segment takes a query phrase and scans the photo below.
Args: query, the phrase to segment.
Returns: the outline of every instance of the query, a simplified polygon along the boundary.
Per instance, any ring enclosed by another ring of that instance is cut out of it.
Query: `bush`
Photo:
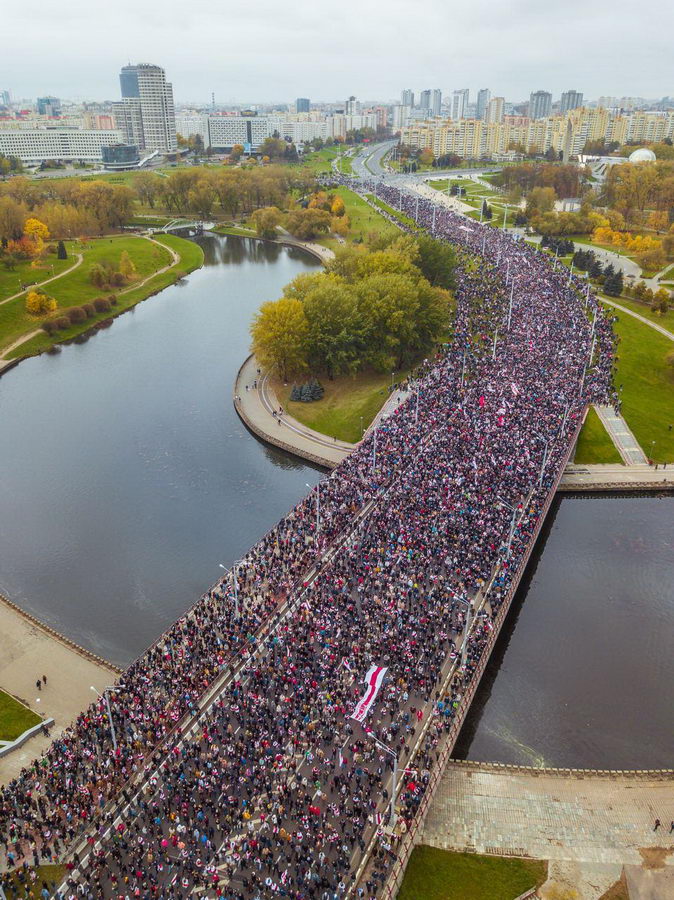
[[[111,308],[111,305],[108,299],[101,297],[97,297],[93,302],[94,307],[97,313],[109,312]]]
[[[85,311],[80,307],[75,307],[67,310],[65,314],[68,318],[72,324],[80,324],[86,320],[87,316]]]
[[[41,291],[37,290],[28,292],[25,304],[25,309],[30,315],[37,316],[45,315],[50,312],[56,309],[57,305],[55,299]]]
[[[41,324],[42,330],[46,332],[48,335],[52,335],[57,329],[57,325],[55,320],[47,320]]]
[[[61,330],[65,330],[71,326],[71,322],[67,316],[59,316],[54,322],[57,329]]]
[[[116,294],[112,293],[107,298],[110,304],[113,306],[117,305],[118,299]]]
[[[91,303],[87,303],[81,307],[85,313],[88,318],[93,318],[96,314],[95,306]]]

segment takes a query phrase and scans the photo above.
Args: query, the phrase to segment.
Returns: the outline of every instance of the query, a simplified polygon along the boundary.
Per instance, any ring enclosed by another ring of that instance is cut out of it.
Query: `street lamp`
[[[506,224],[506,218],[508,209],[510,205],[506,203],[504,209],[503,230],[505,230]]]
[[[512,511],[512,515],[506,554],[506,558],[509,559],[511,554],[511,547],[514,536],[516,523],[517,507],[498,497],[497,498],[500,505],[508,508]]]
[[[105,687],[102,693],[93,685],[90,686],[90,690],[96,693],[100,698],[104,700],[106,705],[113,747],[113,751],[117,752],[117,743],[111,708],[109,698],[109,692],[115,692],[125,685],[120,684],[115,687]]]
[[[316,529],[317,535],[320,530],[320,482],[318,482],[315,487],[316,489]],[[304,484],[313,491],[313,488],[307,483]]]
[[[386,744],[374,736],[371,732],[367,732],[374,742],[379,748],[393,757],[393,774],[392,787],[389,808],[389,822],[390,826],[394,825],[396,820],[395,809],[395,801],[397,788],[398,756],[396,752]]]
[[[546,466],[547,462],[548,453],[549,441],[545,438],[539,433],[533,430],[533,434],[541,440],[544,444],[544,451],[543,458],[540,470],[538,484],[539,489],[541,489],[544,470]]]
[[[376,426],[373,431],[373,446],[372,465],[372,469],[374,473],[376,465],[377,443],[377,435],[378,429]]]
[[[238,563],[234,563],[230,570],[222,563],[218,565],[227,572],[230,572],[231,577],[235,603],[235,613],[237,620],[239,617],[238,581]]]

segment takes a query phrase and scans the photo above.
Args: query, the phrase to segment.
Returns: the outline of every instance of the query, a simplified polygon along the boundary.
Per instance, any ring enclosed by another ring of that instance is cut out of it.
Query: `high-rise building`
[[[60,99],[52,96],[47,96],[43,97],[37,98],[36,105],[37,114],[53,117],[57,117],[61,115],[61,103]]]
[[[355,98],[352,94],[345,103],[345,114],[353,116],[354,115],[361,115],[361,102]]]
[[[0,90],[0,106],[4,106],[9,107],[10,105],[10,92],[7,90]]]
[[[401,105],[404,106],[414,107],[414,92],[410,89],[406,89],[401,92]]]
[[[431,90],[427,89],[422,91],[420,95],[420,101],[419,105],[421,109],[429,110],[430,112],[431,106]]]
[[[484,120],[489,102],[491,97],[491,93],[490,90],[485,88],[478,91],[476,109],[476,118],[480,120]]]
[[[552,105],[552,97],[551,93],[544,91],[531,92],[529,106],[529,117],[532,119],[538,119],[550,116]]]
[[[118,126],[125,134],[126,143],[136,145],[141,149],[165,153],[174,152],[177,148],[175,116],[172,85],[166,81],[165,71],[161,67],[148,64],[123,66],[120,75],[122,101],[114,104],[113,109]]]
[[[574,90],[561,93],[560,113],[563,114],[573,109],[582,107],[583,103],[583,94]]]
[[[308,113],[310,110],[310,98],[297,98],[295,103],[296,109],[296,113]]]
[[[431,110],[431,114],[436,117],[440,115],[441,111],[442,97],[442,93],[440,89],[433,89],[431,96],[431,102],[430,106]]]
[[[469,89],[462,89],[453,91],[452,110],[452,120],[457,121],[464,119],[466,114],[466,110],[469,100]]]
[[[487,108],[484,118],[484,121],[489,124],[498,123],[503,123],[505,101],[503,97],[495,97],[490,99]]]

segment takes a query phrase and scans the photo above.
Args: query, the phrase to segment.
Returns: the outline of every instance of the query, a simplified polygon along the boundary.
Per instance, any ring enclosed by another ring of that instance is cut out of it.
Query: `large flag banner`
[[[353,713],[350,718],[362,723],[374,702],[381,686],[388,667],[371,666],[365,678],[364,682],[367,686],[365,693],[358,703]]]

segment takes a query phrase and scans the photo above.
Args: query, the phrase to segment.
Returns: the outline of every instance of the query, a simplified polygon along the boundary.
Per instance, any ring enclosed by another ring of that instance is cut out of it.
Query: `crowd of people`
[[[59,897],[185,899],[198,887],[204,896],[240,900],[285,897],[300,900],[377,896],[395,856],[396,837],[412,824],[444,735],[462,709],[461,701],[480,662],[499,610],[508,597],[587,404],[610,397],[614,341],[609,322],[581,279],[552,269],[545,254],[508,235],[380,183],[364,186],[438,238],[457,244],[460,267],[452,341],[416,371],[407,397],[319,487],[320,517],[313,493],[305,498],[125,672],[109,697],[113,724],[102,697],[61,734],[45,754],[0,792],[0,841],[9,867],[66,858],[70,871]],[[371,665],[387,668],[375,707],[362,724],[350,718]],[[362,879],[353,877],[367,850],[374,848]],[[392,798],[394,757],[398,774],[397,795]]]

